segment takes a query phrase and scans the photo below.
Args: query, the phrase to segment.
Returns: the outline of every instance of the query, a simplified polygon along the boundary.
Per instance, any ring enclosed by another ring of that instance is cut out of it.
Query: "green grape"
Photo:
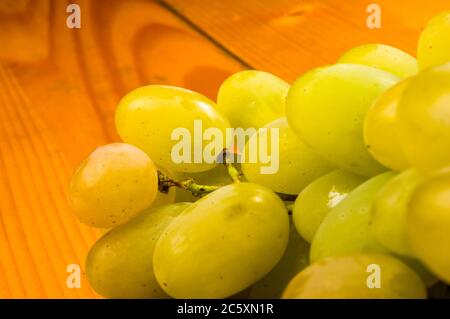
[[[449,150],[450,142],[450,63],[445,65],[425,70],[411,80],[409,84],[406,88],[398,107],[397,123],[399,131],[400,141],[407,157],[412,166],[418,169],[420,173],[427,173],[450,165],[450,154]]]
[[[261,299],[280,298],[285,288],[291,279],[301,270],[309,265],[309,244],[302,239],[298,234],[293,224],[291,222],[291,225],[288,245],[283,256],[276,266],[264,277],[251,287],[249,298],[254,299]]]
[[[81,222],[94,227],[107,228],[117,226],[126,222],[153,203],[158,190],[158,181],[157,170],[151,159],[141,150],[131,145],[119,143],[115,143],[99,147],[82,162],[72,177],[70,185],[69,200],[73,210]]]
[[[232,181],[228,174],[227,169],[224,165],[218,165],[215,167],[207,171],[196,173],[178,173],[176,176],[177,179],[181,181],[191,178],[198,184],[204,185],[219,186],[224,186],[230,184]],[[176,189],[176,201],[179,202],[179,201],[194,202],[198,200],[199,198],[192,195],[192,193],[180,188]]]
[[[391,73],[401,78],[406,78],[417,74],[418,70],[418,64],[416,59],[400,49],[386,45],[380,44],[367,44],[352,49],[347,52],[339,59],[338,63],[359,64],[372,67]]]
[[[208,145],[216,141],[223,143],[223,138],[214,138],[210,141],[202,141],[204,131],[210,128],[218,130],[223,137],[227,136],[225,130],[229,125],[228,120],[218,113],[214,102],[199,94],[182,88],[158,85],[150,85],[136,89],[129,93],[120,101],[116,113],[116,127],[121,138],[126,142],[137,146],[143,150],[160,166],[177,171],[192,172],[198,172],[210,169],[216,165],[214,159],[210,162],[206,160],[203,153],[207,153]],[[226,144],[216,150],[219,154]]]
[[[191,204],[185,203],[177,203],[148,209],[131,221],[108,232],[95,243],[88,254],[86,262],[86,269],[87,277],[92,287],[102,296],[108,298],[164,298],[168,297],[157,283],[153,271],[152,259],[156,243],[162,232],[172,221],[178,215]]]
[[[373,176],[387,170],[373,159],[366,148],[363,138],[363,121],[369,108],[378,97],[399,80],[395,75],[367,66],[352,64],[338,64],[313,70],[300,77],[292,86],[287,97],[286,113],[289,124],[302,140],[310,146],[326,159],[342,168],[363,176]]]
[[[369,110],[364,122],[364,141],[371,155],[382,164],[391,169],[399,171],[407,169],[410,165],[402,149],[399,139],[397,125],[396,126],[397,109],[402,95],[410,80],[406,79],[388,90],[381,96]]]
[[[194,203],[169,225],[159,239],[154,252],[153,262],[155,275],[162,288],[171,296],[177,298],[222,298],[230,296],[249,287],[269,272],[281,258],[287,246],[289,234],[289,221],[286,207],[276,194],[262,186],[249,183],[235,183],[223,187],[211,193]]]
[[[246,70],[234,74],[224,81],[219,90],[217,100],[217,106],[220,111],[227,116],[234,128],[258,128],[280,117],[284,116],[285,112],[285,99],[289,89],[289,84],[274,75],[265,72],[253,70]]]
[[[379,175],[367,181],[356,188],[338,205],[328,213],[316,233],[312,242],[310,257],[312,263],[327,257],[359,253],[384,253],[388,251],[377,242],[371,233],[369,226],[371,218],[371,207],[376,195],[379,191],[396,173],[388,172]]]
[[[423,70],[430,67],[450,62],[450,11],[448,11],[440,14],[432,19],[421,34],[418,46],[418,60],[420,68]]]
[[[414,257],[414,255],[411,250],[407,237],[406,230],[406,220],[408,212],[407,207],[411,194],[420,181],[420,177],[415,170],[408,170],[390,180],[380,191],[376,197],[372,209],[371,231],[375,238],[383,245],[390,250],[398,254]]]
[[[252,136],[246,145],[243,154],[245,155],[242,161],[242,170],[246,178],[251,182],[263,185],[270,188],[276,192],[295,195],[301,192],[303,188],[316,179],[333,170],[333,166],[318,155],[308,146],[300,140],[288,125],[286,118],[280,118],[266,125],[267,130],[260,131]],[[268,154],[275,154],[270,157],[270,163],[261,161],[261,158],[255,158],[257,161],[251,161],[252,153],[261,152],[261,141],[263,141]],[[277,133],[270,131],[273,129],[278,129]]]
[[[341,170],[337,170],[326,175],[316,180],[306,187],[299,195],[294,203],[293,214],[293,220],[297,230],[302,237],[311,244],[317,230],[328,213],[344,199],[352,190],[365,181],[365,179],[359,176],[349,172]]]
[[[419,299],[426,298],[426,290],[421,280],[414,271],[397,259],[383,254],[356,254],[347,256],[331,257],[313,264],[302,271],[291,281],[283,294],[283,298],[290,299],[405,299]]]
[[[448,170],[437,173],[428,178],[419,185],[412,194],[409,204],[409,212],[407,218],[407,233],[411,247],[416,256],[432,271],[443,280],[450,284],[450,238],[449,234],[450,230],[450,170]]]

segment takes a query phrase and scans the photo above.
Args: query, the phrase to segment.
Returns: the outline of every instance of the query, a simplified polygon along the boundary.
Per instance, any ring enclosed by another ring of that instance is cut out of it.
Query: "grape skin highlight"
[[[379,175],[365,182],[352,191],[342,202],[329,212],[318,229],[312,242],[310,258],[311,262],[315,262],[327,257],[344,255],[358,253],[387,253],[387,249],[382,246],[374,237],[370,230],[371,212],[372,204],[379,191],[396,173],[388,172]]]
[[[293,214],[293,220],[300,235],[311,244],[317,230],[330,211],[346,198],[352,190],[365,181],[363,177],[341,170],[337,170],[319,178],[306,187],[299,195],[294,203]]]

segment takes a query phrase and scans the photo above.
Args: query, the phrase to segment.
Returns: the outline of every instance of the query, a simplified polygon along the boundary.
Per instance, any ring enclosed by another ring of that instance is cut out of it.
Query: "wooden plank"
[[[75,166],[98,145],[118,140],[114,127],[114,110],[119,99],[129,90],[150,83],[160,83],[184,86],[196,90],[214,98],[219,84],[231,73],[244,67],[196,32],[172,13],[152,1],[106,1],[82,0],[76,1],[81,7],[81,29],[66,28],[66,6],[73,1],[21,0],[0,2],[0,106],[0,208],[0,298],[89,298],[95,296],[83,275],[81,289],[69,289],[66,285],[66,266],[73,263],[82,266],[88,249],[99,236],[99,232],[79,224],[71,213],[66,201],[69,178]]]
[[[289,81],[293,80],[305,71],[318,66],[334,63],[342,53],[352,47],[367,43],[383,43],[395,46],[414,55],[420,31],[429,19],[439,12],[450,9],[450,2],[446,0],[376,0],[305,0],[301,1],[283,0],[226,0],[216,1],[194,0],[161,0],[169,7],[206,32],[211,37],[254,68],[271,72]],[[379,4],[381,9],[382,29],[369,29],[366,24],[368,14],[365,9],[372,3]]]
[[[88,228],[83,231],[70,214],[64,199],[66,184],[62,182],[56,171],[67,176],[67,167],[62,159],[49,146],[45,131],[33,118],[26,101],[15,79],[5,68],[0,67],[0,120],[3,124],[0,133],[1,149],[2,192],[1,190],[2,237],[6,237],[10,250],[14,255],[15,265],[16,271],[22,279],[26,297],[79,297],[78,291],[61,288],[65,282],[67,265],[82,260],[86,250],[96,237]],[[11,297],[19,297],[18,291],[11,291]],[[14,277],[8,274],[6,282],[14,281]],[[2,264],[12,262],[2,256]]]
[[[306,70],[315,66],[334,62],[342,52],[355,45],[370,42],[386,42],[413,53],[418,34],[425,21],[438,12],[449,7],[448,0],[399,0],[395,1],[379,0],[383,11],[383,30],[370,30],[365,27],[365,6],[373,1],[310,0],[306,1],[270,0],[229,0],[213,1],[191,0],[167,0],[164,6],[149,0],[76,0],[81,7],[82,25],[80,30],[66,28],[66,6],[73,1],[45,0],[2,0],[0,4],[0,153],[0,298],[82,297],[87,298],[95,296],[83,276],[81,290],[68,289],[65,284],[66,266],[71,263],[82,265],[87,252],[99,233],[81,225],[73,218],[66,201],[67,184],[74,167],[95,147],[118,139],[114,127],[114,109],[120,97],[133,88],[150,83],[164,83],[190,88],[215,98],[218,86],[229,74],[243,68],[245,64],[274,73],[290,81]],[[217,43],[243,61],[241,63],[218,47]]]

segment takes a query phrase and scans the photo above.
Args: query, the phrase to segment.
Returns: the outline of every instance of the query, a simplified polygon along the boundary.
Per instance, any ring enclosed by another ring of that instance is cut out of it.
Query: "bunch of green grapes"
[[[220,87],[216,103],[198,93],[172,86],[150,85],[135,89],[120,100],[116,113],[116,127],[122,142],[100,146],[83,161],[75,172],[70,183],[69,201],[75,214],[83,224],[109,229],[92,247],[87,257],[85,268],[88,280],[95,291],[108,298],[425,298],[429,287],[450,284],[450,89],[450,12],[445,12],[433,19],[421,34],[416,58],[396,48],[380,44],[369,44],[354,48],[343,54],[337,63],[312,70],[302,75],[291,85],[267,72],[248,70],[231,75]]]
[[[78,168],[72,178],[69,194],[71,206],[81,222],[96,227],[109,229],[90,250],[86,262],[87,277],[93,288],[104,297],[113,298],[229,297],[247,289],[270,272],[284,255],[290,235],[288,212],[285,204],[275,192],[261,185],[248,183],[239,171],[240,164],[231,164],[223,149],[229,145],[223,145],[213,162],[198,161],[177,163],[173,158],[173,150],[178,141],[173,141],[173,132],[180,129],[194,136],[192,147],[183,150],[192,154],[196,152],[205,153],[208,143],[199,143],[194,121],[201,121],[203,130],[216,129],[225,136],[225,131],[230,125],[227,118],[212,101],[197,93],[176,87],[152,85],[136,89],[124,97],[118,105],[116,116],[117,129],[124,142],[99,147]],[[254,85],[273,85],[266,82],[277,78],[255,70],[256,82],[247,83],[247,90],[255,90]],[[265,114],[268,121],[272,121],[281,114],[272,111],[270,97],[266,99],[253,95],[270,108]],[[273,101],[284,103],[286,91]],[[252,98],[243,92],[241,97]],[[282,88],[286,84],[279,79]],[[284,287],[278,287],[279,295]]]

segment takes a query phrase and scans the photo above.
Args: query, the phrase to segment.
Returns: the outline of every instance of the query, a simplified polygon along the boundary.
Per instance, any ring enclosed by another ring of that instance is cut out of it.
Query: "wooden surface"
[[[438,12],[450,9],[449,0],[377,0],[382,9],[382,30],[371,30],[366,27],[366,6],[374,1],[356,0],[291,0],[167,0],[163,1],[85,0],[70,1],[56,0],[0,0],[0,298],[91,298],[96,296],[84,278],[80,290],[66,287],[67,265],[76,264],[83,266],[85,255],[100,232],[80,225],[73,217],[66,202],[67,185],[73,168],[98,145],[118,140],[113,124],[114,110],[119,99],[128,91],[143,84],[160,83],[183,86],[203,93],[214,99],[219,85],[230,74],[244,68],[255,68],[272,72],[289,81],[294,80],[301,73],[315,66],[332,63],[348,48],[364,43],[381,42],[397,46],[413,54],[418,35],[425,22]],[[77,2],[81,8],[81,29],[66,28],[66,5]]]

